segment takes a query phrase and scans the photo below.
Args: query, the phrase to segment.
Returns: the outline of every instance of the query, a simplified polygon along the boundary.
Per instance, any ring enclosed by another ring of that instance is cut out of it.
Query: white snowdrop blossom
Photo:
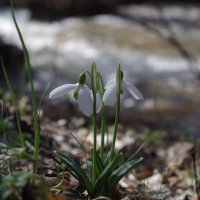
[[[105,89],[106,87],[106,90],[104,94],[103,99],[104,105],[111,106],[113,106],[115,102],[116,98],[116,81],[113,79],[107,82]],[[143,96],[139,90],[132,84],[131,83],[124,80],[122,80],[122,89],[123,91],[127,91],[134,99],[139,100],[144,100]]]
[[[83,114],[89,117],[90,116],[92,115],[93,111],[93,103],[92,94],[90,89],[87,85],[79,83],[75,83],[77,84],[66,84],[56,88],[50,93],[49,98],[52,99],[56,99],[66,95],[67,94],[71,96],[76,99],[80,109]],[[100,103],[97,103],[96,110],[99,111],[101,107]],[[97,97],[97,102],[99,102],[98,98],[98,94]]]
[[[78,83],[74,84],[66,84],[56,88],[50,93],[49,98],[52,99],[56,99],[61,97],[67,94],[71,96],[76,100],[77,100],[79,107],[82,113],[88,117],[92,115],[93,111],[93,102],[92,93],[89,87],[85,84],[86,78],[86,77],[85,73],[81,73],[78,80]],[[96,97],[96,111],[97,113],[100,109],[101,107],[101,103],[100,96],[97,92]]]

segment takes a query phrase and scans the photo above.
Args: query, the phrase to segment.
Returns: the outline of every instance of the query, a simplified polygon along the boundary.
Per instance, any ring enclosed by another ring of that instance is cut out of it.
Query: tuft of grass
[[[26,146],[25,145],[24,140],[24,135],[23,137],[20,121],[20,117],[19,113],[16,108],[16,100],[12,86],[10,80],[8,76],[8,74],[5,67],[2,56],[1,59],[1,64],[3,71],[3,72],[7,85],[8,86],[11,97],[12,103],[14,105],[15,109],[15,113],[16,117],[17,125],[19,136],[20,142],[22,147]]]
[[[34,127],[34,172],[38,171],[37,170],[39,155],[40,137],[40,129],[38,115],[38,108],[36,104],[36,98],[34,86],[33,81],[31,64],[30,62],[28,50],[27,49],[22,35],[18,25],[16,19],[14,12],[14,7],[13,2],[14,1],[10,0],[11,12],[14,24],[18,34],[22,47],[25,63],[26,71],[27,69],[28,79],[30,83],[31,95],[33,113]]]

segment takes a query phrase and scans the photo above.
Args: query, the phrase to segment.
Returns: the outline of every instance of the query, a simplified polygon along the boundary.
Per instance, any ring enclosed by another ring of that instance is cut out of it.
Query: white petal
[[[102,105],[102,101],[99,93],[97,93],[96,96],[96,112],[98,113],[100,110]]]
[[[91,94],[90,89],[88,92],[88,87],[86,86],[81,86],[78,94],[78,104],[80,109],[83,114],[87,116],[91,116],[93,112],[93,102],[91,96]]]
[[[91,91],[89,87],[85,84],[80,86],[83,88],[84,88],[84,91],[85,89],[87,93],[91,94]]]
[[[115,84],[110,85],[112,84],[110,84],[108,88],[106,90],[103,97],[103,101],[105,105],[112,106],[114,105],[116,98],[116,89]]]
[[[112,85],[116,85],[116,80],[114,79],[112,79],[108,81],[105,86],[106,90],[108,88]]]
[[[128,82],[124,81],[123,80],[123,85],[126,90],[131,94],[131,96],[137,100],[144,100],[143,95],[141,93],[135,86]]]
[[[50,94],[49,97],[50,99],[54,99],[59,98],[65,95],[70,93],[71,91],[77,87],[77,84],[66,84],[64,85],[63,85],[54,89]]]

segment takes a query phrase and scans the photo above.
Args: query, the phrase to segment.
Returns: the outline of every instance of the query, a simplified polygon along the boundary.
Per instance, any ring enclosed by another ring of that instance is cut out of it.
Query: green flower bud
[[[81,73],[78,80],[78,83],[81,85],[85,84],[86,81],[86,77],[85,73]]]

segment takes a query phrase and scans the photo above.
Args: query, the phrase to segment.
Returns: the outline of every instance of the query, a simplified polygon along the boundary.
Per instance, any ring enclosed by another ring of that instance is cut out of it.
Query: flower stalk
[[[123,79],[122,74],[122,73],[120,64],[119,64],[117,69],[116,84],[116,110],[115,119],[114,130],[112,143],[111,150],[111,160],[114,158],[115,154],[115,145],[117,133],[119,121],[120,115],[120,98],[121,92],[123,92],[121,87],[122,77]]]
[[[97,139],[96,141],[97,136],[97,132],[96,111],[96,101],[97,85],[97,76],[96,65],[93,63],[91,71],[91,76],[92,74],[91,81],[92,88],[93,102],[93,115],[92,119],[93,123],[93,145],[92,162],[92,183],[94,184],[96,180],[96,170],[97,154]]]
[[[88,176],[85,173],[78,165],[75,161],[61,153],[54,152],[72,171],[80,180],[84,185],[90,197],[97,197],[97,196],[110,194],[124,175],[143,159],[130,157],[132,158],[123,164],[122,159],[122,155],[116,153],[115,146],[120,115],[120,98],[124,91],[125,90],[129,92],[134,99],[139,100],[144,98],[137,88],[128,82],[123,80],[123,74],[120,63],[118,66],[117,71],[116,80],[110,80],[105,88],[103,82],[101,75],[97,71],[95,63],[93,63],[91,67],[91,71],[87,71],[79,75],[78,83],[74,84],[66,84],[55,89],[50,94],[50,98],[52,99],[60,97],[66,94],[68,94],[77,101],[80,109],[86,117],[92,116],[93,141],[93,145],[91,149],[91,157],[88,161],[90,168],[90,172]],[[111,147],[109,150],[105,150],[105,134],[107,130],[106,110],[105,105],[114,105],[116,102],[116,108],[114,130]],[[99,152],[98,150],[97,141],[97,114],[101,109],[102,118],[100,132],[101,135]],[[86,73],[88,74],[91,80],[91,91],[85,83],[86,81]]]
[[[104,158],[105,144],[104,145],[105,136],[106,128],[106,124],[105,109],[103,105],[102,110],[102,116],[101,131],[101,140],[100,153],[100,157],[102,161]]]
[[[104,159],[105,149],[105,143],[104,145],[105,137],[105,133],[107,132],[106,128],[107,130],[106,117],[106,112],[103,100],[102,101],[103,97],[105,91],[103,81],[101,76],[98,72],[98,87],[100,88],[98,88],[101,99],[101,103],[102,105],[101,110],[102,114],[101,129],[101,138],[100,153],[100,157],[102,161]]]

